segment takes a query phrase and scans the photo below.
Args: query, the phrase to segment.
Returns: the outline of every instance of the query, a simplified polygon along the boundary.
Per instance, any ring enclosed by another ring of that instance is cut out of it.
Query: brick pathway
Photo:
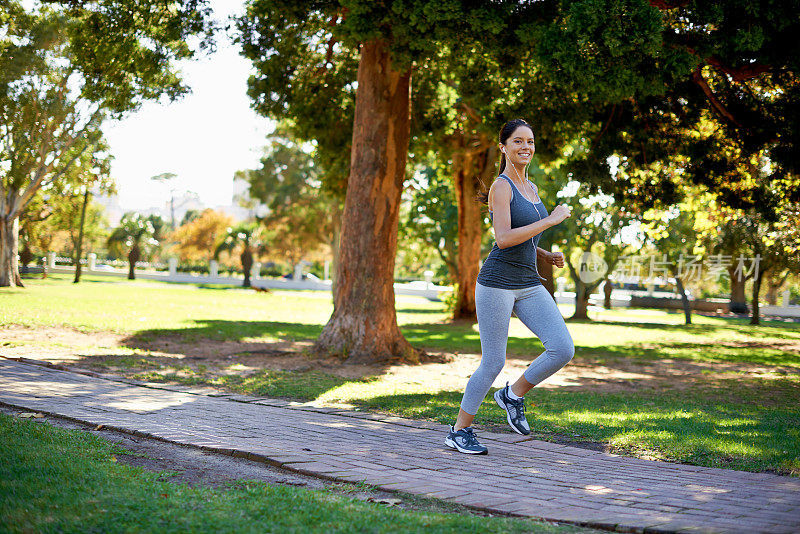
[[[277,400],[220,394],[203,389],[140,383],[89,376],[0,358],[0,402],[180,443],[246,456],[309,474],[452,500],[461,504],[520,515],[629,532],[800,532],[800,480],[796,478],[642,460],[533,440],[510,432],[478,435],[490,451],[488,456],[467,456],[444,447],[445,426],[351,411],[319,408]]]

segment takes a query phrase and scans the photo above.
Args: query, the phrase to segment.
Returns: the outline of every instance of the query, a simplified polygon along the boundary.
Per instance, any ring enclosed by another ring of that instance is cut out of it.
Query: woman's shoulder
[[[491,206],[494,198],[498,194],[502,195],[499,199],[508,198],[510,202],[513,198],[513,190],[507,178],[502,174],[496,177],[489,190],[489,205]]]
[[[504,189],[511,190],[511,186],[508,178],[505,175],[501,174],[494,178],[494,180],[491,186],[491,189],[498,189],[502,190]]]

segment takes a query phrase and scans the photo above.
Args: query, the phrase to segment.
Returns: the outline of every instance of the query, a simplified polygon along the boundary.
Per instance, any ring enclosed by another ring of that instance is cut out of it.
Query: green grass
[[[601,441],[622,452],[701,465],[800,475],[800,324],[774,321],[755,328],[744,320],[694,315],[694,325],[684,325],[682,312],[623,309],[593,312],[594,322],[569,321],[568,326],[576,345],[575,363],[614,369],[623,364],[648,364],[665,359],[706,365],[704,372],[669,383],[650,384],[646,376],[629,381],[629,391],[608,393],[585,388],[534,389],[527,398],[537,406],[528,411],[535,434],[539,439]],[[165,336],[190,343],[207,339],[266,342],[289,340],[314,340],[332,311],[329,293],[277,291],[267,294],[235,289],[210,288],[149,282],[132,284],[101,279],[76,285],[54,276],[45,281],[31,280],[28,288],[0,292],[0,325],[61,326],[100,331],[109,330],[127,334],[126,346],[136,349]],[[462,382],[433,388],[427,383],[396,383],[379,376],[350,380],[317,371],[261,370],[247,376],[217,376],[186,365],[167,367],[151,363],[139,350],[134,356],[121,358],[117,367],[139,373],[140,378],[212,385],[247,394],[349,404],[365,409],[450,423],[456,415],[463,390]],[[432,351],[480,353],[479,335],[475,324],[448,321],[443,304],[412,297],[397,297],[398,322],[411,344]],[[511,321],[508,358],[528,362],[541,352],[543,346],[517,319]],[[746,367],[732,378],[718,379],[715,364],[754,366],[775,371],[772,376],[752,376]],[[505,418],[492,401],[484,403],[476,423],[504,425]]]
[[[44,280],[27,280],[28,287],[0,291],[0,326],[68,326],[83,331],[107,331],[131,335],[130,345],[134,347],[160,336],[171,335],[186,341],[205,339],[249,341],[314,340],[332,313],[331,296],[326,292],[275,291],[265,294],[248,290],[146,281],[120,281],[102,277],[84,277],[82,284],[70,284],[67,275],[53,275]],[[594,314],[595,322],[569,322],[569,328],[579,354],[601,357],[672,358],[702,362],[752,363],[800,368],[800,356],[796,350],[781,349],[787,344],[800,345],[800,324],[769,321],[754,328],[742,320],[694,315],[694,325],[682,325],[682,313],[658,310],[603,310]],[[458,352],[480,352],[480,341],[476,324],[450,323],[443,304],[416,297],[398,296],[396,305],[399,324],[406,338],[414,345],[425,349]],[[542,350],[541,343],[515,318],[510,326],[508,354],[527,357]],[[561,306],[562,313],[569,315],[570,306]]]
[[[242,480],[221,488],[196,487],[165,481],[172,475],[168,472],[157,473],[116,463],[114,456],[125,453],[124,449],[85,432],[54,428],[42,423],[17,419],[0,414],[0,498],[0,523],[4,532],[210,532],[443,532],[575,532],[582,529],[569,526],[558,527],[516,518],[487,518],[470,515],[398,510],[378,504],[362,502],[330,489],[317,491]]]

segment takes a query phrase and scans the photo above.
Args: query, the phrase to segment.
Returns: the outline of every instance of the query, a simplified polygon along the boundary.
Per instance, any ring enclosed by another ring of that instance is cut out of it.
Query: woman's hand
[[[559,268],[563,268],[565,264],[564,260],[564,256],[562,252],[551,252],[549,258],[551,264]]]
[[[549,217],[553,222],[554,225],[558,224],[571,215],[571,208],[564,204],[556,206],[550,214]]]

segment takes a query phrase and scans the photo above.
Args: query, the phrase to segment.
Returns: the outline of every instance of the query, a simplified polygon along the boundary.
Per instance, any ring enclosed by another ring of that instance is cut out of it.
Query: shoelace
[[[525,398],[515,399],[510,398],[512,397],[507,397],[509,402],[516,408],[517,408],[522,415],[524,415],[525,410],[524,399]]]
[[[462,429],[466,435],[467,437],[467,445],[477,445],[479,444],[476,436],[473,430],[470,426],[466,428]]]
[[[520,409],[523,414],[525,410],[524,397],[521,398],[517,400],[513,399],[509,396],[505,395],[509,402]],[[531,406],[537,406],[536,404],[532,403],[528,404]]]

